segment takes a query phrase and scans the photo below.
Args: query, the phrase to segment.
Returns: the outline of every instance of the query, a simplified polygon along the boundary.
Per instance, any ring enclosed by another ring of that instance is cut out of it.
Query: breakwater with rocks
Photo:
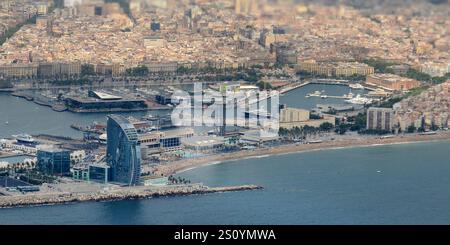
[[[157,197],[189,195],[239,191],[264,189],[263,187],[255,185],[246,185],[222,187],[209,187],[199,184],[193,184],[195,185],[177,186],[151,187],[123,187],[113,190],[88,193],[64,193],[60,192],[50,193],[41,193],[17,195],[5,196],[0,196],[0,208],[46,205],[71,203],[75,202],[96,201],[112,201],[138,199]]]

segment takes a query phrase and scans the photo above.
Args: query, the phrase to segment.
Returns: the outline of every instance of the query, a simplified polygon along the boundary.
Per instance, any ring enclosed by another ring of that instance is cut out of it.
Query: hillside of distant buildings
[[[124,9],[123,1],[89,0],[73,0],[64,2],[64,8],[53,8],[55,1],[40,1],[10,0],[2,3],[0,13],[9,13],[13,18],[0,18],[1,27],[13,20],[20,22],[24,17],[36,15],[36,23],[25,25],[0,47],[0,73],[5,76],[25,76],[32,77],[38,75],[40,64],[55,64],[50,73],[57,71],[59,66],[81,67],[84,63],[94,65],[98,71],[120,75],[128,68],[144,65],[159,70],[174,70],[181,66],[210,66],[222,68],[232,68],[256,66],[272,66],[277,64],[298,66],[300,70],[307,70],[319,73],[343,75],[355,74],[364,75],[373,74],[371,68],[359,63],[367,59],[384,60],[410,66],[433,76],[443,76],[450,71],[450,26],[449,3],[433,4],[427,1],[417,1],[413,4],[398,3],[396,9],[381,0],[375,11],[371,11],[359,1],[341,1],[344,5],[336,4],[328,5],[313,1],[301,1],[237,0],[199,1],[179,0],[130,0]],[[10,12],[17,11],[17,5],[25,6],[26,11],[19,15]]]
[[[417,96],[410,97],[403,100],[395,106],[396,116],[398,118],[399,126],[404,129],[412,125],[417,128],[425,126],[428,127],[434,126],[438,127],[447,128],[449,123],[450,105],[449,89],[450,87],[450,80],[445,83],[434,86]]]
[[[403,99],[398,103],[394,104],[393,108],[372,107],[367,110],[367,123],[366,128],[370,130],[378,130],[378,132],[389,132],[393,131],[412,132],[416,130],[423,131],[427,130],[446,129],[449,127],[450,119],[450,99],[449,95],[450,83],[450,79],[448,81],[431,87],[422,92],[417,95],[408,97]]]
[[[0,3],[0,37],[2,37],[1,42],[5,41],[4,36],[10,32],[12,32],[15,28],[29,20],[38,14],[42,14],[47,13],[49,9],[53,4],[53,0],[44,0],[40,1],[28,0],[2,0]]]

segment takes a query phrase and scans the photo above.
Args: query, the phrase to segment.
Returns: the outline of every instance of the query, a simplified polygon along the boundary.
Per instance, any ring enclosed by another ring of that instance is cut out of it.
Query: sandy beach
[[[213,155],[205,157],[192,159],[185,159],[158,166],[155,169],[155,173],[159,175],[161,174],[168,175],[179,173],[184,171],[214,163],[237,160],[252,157],[258,157],[282,154],[302,152],[316,150],[323,150],[337,148],[361,147],[383,145],[435,141],[450,140],[450,132],[446,131],[441,131],[434,135],[427,135],[411,134],[397,135],[391,138],[367,137],[356,136],[351,138],[339,139],[313,144],[290,144],[267,148],[259,148],[252,150],[244,150],[236,152]]]

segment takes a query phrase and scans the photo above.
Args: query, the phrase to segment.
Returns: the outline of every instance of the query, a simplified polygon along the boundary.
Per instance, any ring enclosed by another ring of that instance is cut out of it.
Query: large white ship
[[[21,134],[17,135],[13,135],[14,138],[20,143],[25,143],[30,144],[35,142],[34,138],[30,135],[26,134]]]
[[[349,84],[349,87],[352,89],[360,89],[360,90],[365,88],[361,85],[362,84],[356,83],[352,84]]]

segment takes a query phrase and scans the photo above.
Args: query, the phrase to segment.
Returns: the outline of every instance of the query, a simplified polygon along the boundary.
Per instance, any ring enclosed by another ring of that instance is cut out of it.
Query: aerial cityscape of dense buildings
[[[152,197],[263,189],[257,184],[222,187],[211,187],[180,176],[180,172],[213,163],[247,158],[324,149],[387,144],[450,138],[448,130],[450,111],[450,2],[411,0],[404,4],[385,1],[329,0],[79,0],[5,0],[0,2],[0,103],[0,113],[6,116],[0,118],[0,207],[8,207],[88,201],[126,200]],[[36,118],[14,119],[20,115],[43,109]],[[24,113],[17,107],[31,106]],[[58,123],[53,129],[49,121]]]
[[[396,115],[398,118],[399,127],[404,130],[411,126],[418,128],[429,127],[438,127],[447,128],[449,120],[449,89],[450,81],[430,88],[424,92],[417,96],[404,99],[396,106]]]
[[[30,0],[25,1],[17,1],[5,0],[0,3],[0,32],[1,36],[5,35],[12,29],[17,28],[15,27],[24,23],[35,16],[37,13],[46,14],[48,9],[49,4],[51,4],[51,1],[42,1],[38,2]],[[2,38],[2,44],[4,41]]]
[[[193,4],[188,1],[131,1],[126,14],[118,2],[94,1],[76,1],[66,4],[68,7],[50,12],[39,11],[39,7],[52,5],[50,1],[29,4],[29,16],[37,15],[36,24],[24,26],[2,46],[0,50],[3,73],[7,75],[18,75],[3,67],[17,65],[34,71],[18,73],[23,76],[36,75],[35,66],[40,63],[74,63],[110,66],[114,74],[121,74],[128,68],[140,65],[161,65],[175,63],[186,66],[203,63],[213,67],[230,68],[263,64],[272,65],[277,61],[306,65],[311,60],[319,62],[353,62],[368,59],[380,59],[409,65],[433,76],[441,76],[448,72],[450,61],[448,52],[450,40],[449,26],[450,22],[446,16],[447,12],[429,3],[419,4],[431,8],[435,14],[422,13],[414,15],[407,11],[395,15],[382,12],[365,13],[351,6],[341,5],[327,6],[319,4],[295,4],[290,1],[280,1],[277,5],[262,1],[197,1]],[[8,1],[13,9],[15,1]],[[350,67],[362,65],[350,63]],[[369,69],[361,74],[370,73]]]

